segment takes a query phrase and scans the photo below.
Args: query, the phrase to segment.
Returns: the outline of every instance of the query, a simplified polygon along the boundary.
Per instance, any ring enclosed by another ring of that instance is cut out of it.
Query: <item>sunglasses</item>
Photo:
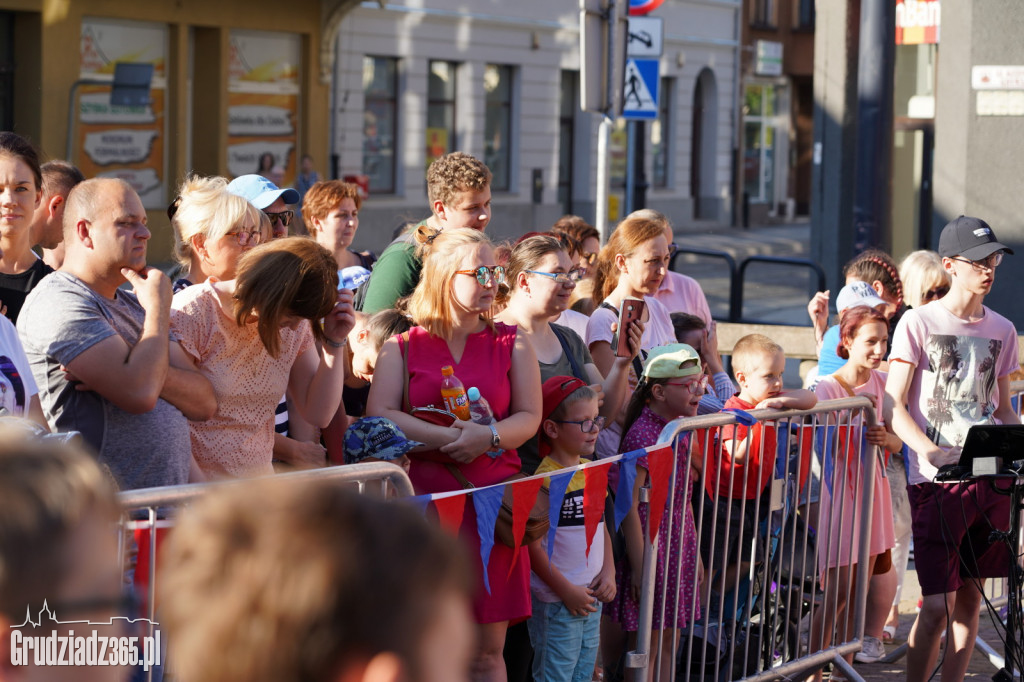
[[[579,269],[573,269],[566,273],[554,273],[532,270],[524,270],[525,273],[535,274],[551,278],[557,283],[564,285],[580,281],[585,274]]]
[[[255,246],[260,244],[264,238],[261,232],[257,230],[258,231],[236,231],[225,233],[225,236],[234,236],[240,246],[244,246],[251,245]]]
[[[287,227],[289,226],[294,216],[294,211],[290,210],[275,213],[263,211],[272,224],[276,221],[280,221],[283,227]]]
[[[593,419],[588,419],[580,421],[562,420],[552,420],[556,423],[563,424],[574,424],[578,425],[583,433],[590,433],[594,431],[599,431],[605,425],[605,419],[603,416],[599,416]]]
[[[472,270],[460,270],[455,272],[455,274],[471,275],[475,276],[480,286],[486,287],[492,284],[500,285],[505,282],[505,267],[498,265],[490,267],[482,266]]]
[[[923,300],[926,302],[942,298],[947,294],[950,288],[948,285],[937,286],[926,291],[923,296]]]
[[[700,393],[704,391],[708,385],[708,377],[705,373],[699,377],[685,381],[673,382],[666,382],[666,385],[675,386],[686,386],[690,393]]]

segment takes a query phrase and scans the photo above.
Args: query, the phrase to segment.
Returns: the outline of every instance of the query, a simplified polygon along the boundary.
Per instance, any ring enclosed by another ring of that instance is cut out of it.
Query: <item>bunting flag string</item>
[[[495,526],[504,495],[504,485],[496,487],[473,490],[472,498],[477,518],[477,530],[480,542],[480,551],[483,570],[483,580],[485,588],[490,595],[491,591],[489,583],[488,568],[489,558],[494,544]]]
[[[589,559],[592,542],[598,526],[604,514],[607,491],[609,467],[585,469],[584,499],[583,504],[586,544],[585,556]]]
[[[530,512],[533,508],[542,485],[544,479],[539,477],[531,477],[524,482],[511,486],[512,502],[512,526],[513,536],[516,547],[521,545]],[[519,557],[520,552],[515,551],[513,557],[507,577],[510,577]]]
[[[547,555],[550,563],[554,546],[554,541],[560,518],[562,505],[566,491],[576,473],[573,469],[565,469],[556,474],[550,475],[549,494],[549,517],[550,527],[548,532]]]
[[[637,473],[637,458],[621,462],[619,469],[619,475],[614,504],[614,520],[616,533],[620,528],[623,520],[632,508],[634,486]]]
[[[671,445],[667,443],[661,447],[652,451],[648,455],[648,468],[651,492],[648,508],[648,534],[650,541],[654,542],[659,530],[662,517],[663,517],[671,483],[673,466],[675,462]]]
[[[457,537],[463,520],[466,495],[448,496],[433,499],[434,506],[438,514],[440,526]]]

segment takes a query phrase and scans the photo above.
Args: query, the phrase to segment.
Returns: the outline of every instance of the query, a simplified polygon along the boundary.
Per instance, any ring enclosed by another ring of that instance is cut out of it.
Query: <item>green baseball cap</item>
[[[649,353],[643,371],[643,378],[671,378],[684,377],[699,374],[703,372],[700,356],[690,345],[676,343],[678,344],[669,344],[655,348]]]

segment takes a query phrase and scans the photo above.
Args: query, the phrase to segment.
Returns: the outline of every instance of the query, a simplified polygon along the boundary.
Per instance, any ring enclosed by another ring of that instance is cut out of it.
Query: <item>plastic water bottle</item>
[[[473,422],[484,425],[492,424],[495,420],[492,409],[487,401],[481,394],[477,387],[471,387],[467,393],[471,418]],[[490,457],[496,458],[505,452],[501,449],[486,452]]]
[[[460,380],[454,375],[452,365],[442,367],[442,377],[441,394],[447,410],[453,413],[461,420],[469,421],[471,417],[469,403],[466,391]]]

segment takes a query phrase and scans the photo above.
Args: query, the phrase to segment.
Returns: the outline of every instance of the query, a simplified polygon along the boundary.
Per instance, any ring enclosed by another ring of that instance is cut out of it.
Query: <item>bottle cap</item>
[[[474,386],[469,388],[467,392],[467,396],[469,400],[474,401],[479,400],[481,396],[480,392],[478,388]]]
[[[444,376],[449,376],[453,374],[453,367],[450,365],[446,365],[441,368],[441,371]]]

